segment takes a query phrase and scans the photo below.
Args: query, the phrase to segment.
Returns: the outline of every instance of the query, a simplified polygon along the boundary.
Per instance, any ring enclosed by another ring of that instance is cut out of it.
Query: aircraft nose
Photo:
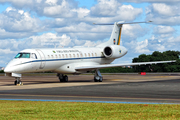
[[[7,73],[12,73],[13,71],[13,65],[12,67],[13,63],[11,60],[4,69],[4,72]]]
[[[8,65],[7,65],[4,70],[5,73],[11,73],[12,72],[10,68],[12,68]]]

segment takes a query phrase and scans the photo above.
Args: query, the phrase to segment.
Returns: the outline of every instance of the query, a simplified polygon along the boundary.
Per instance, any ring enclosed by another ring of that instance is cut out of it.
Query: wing
[[[114,67],[129,66],[131,66],[144,65],[151,64],[166,63],[176,62],[176,60],[171,60],[173,61],[162,61],[148,62],[133,63],[129,63],[125,64],[127,63],[123,64],[113,64],[99,65],[90,66],[76,67],[75,69],[78,71],[80,71],[93,70],[98,69],[109,68]]]

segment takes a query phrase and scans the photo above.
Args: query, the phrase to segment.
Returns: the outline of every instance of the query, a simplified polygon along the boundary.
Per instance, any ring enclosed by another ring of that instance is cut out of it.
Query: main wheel
[[[102,82],[103,81],[103,77],[100,77],[99,82]]]
[[[15,80],[14,85],[17,85],[17,80]]]
[[[97,76],[95,77],[94,78],[94,82],[98,82],[99,81]]]
[[[59,76],[58,79],[59,77],[60,82],[64,82],[63,76]]]
[[[97,76],[95,77],[94,78],[94,82],[102,82],[103,81],[103,77],[101,76]]]
[[[64,81],[64,82],[68,82],[68,76],[66,75],[63,77]]]
[[[64,82],[64,79],[60,78],[59,77],[60,82]]]

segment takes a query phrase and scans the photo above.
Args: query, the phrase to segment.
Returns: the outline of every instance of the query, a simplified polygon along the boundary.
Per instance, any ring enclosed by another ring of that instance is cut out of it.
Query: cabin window
[[[94,57],[94,54],[92,52],[92,57]]]
[[[95,53],[96,58],[97,57],[97,53]]]
[[[90,57],[90,53],[88,53],[89,58]]]
[[[79,54],[77,54],[78,59],[79,58]]]
[[[30,58],[30,53],[19,53],[14,57],[17,58]]]
[[[35,53],[32,53],[31,56],[32,57],[30,58],[37,59],[37,57]]]
[[[66,58],[68,58],[68,55],[66,53]]]
[[[59,58],[61,58],[61,55],[59,53]]]
[[[85,52],[85,57],[87,57],[86,53]]]
[[[55,56],[51,55],[52,58],[55,58],[53,57]]]
[[[64,59],[64,54],[62,56]]]
[[[70,59],[71,58],[71,54],[69,54]]]
[[[80,54],[82,58],[83,56],[82,52],[81,54]]]
[[[55,54],[56,58],[58,58],[57,55],[56,56]]]
[[[50,55],[48,55],[48,58],[50,58]]]
[[[75,58],[75,54],[73,54],[74,59]]]

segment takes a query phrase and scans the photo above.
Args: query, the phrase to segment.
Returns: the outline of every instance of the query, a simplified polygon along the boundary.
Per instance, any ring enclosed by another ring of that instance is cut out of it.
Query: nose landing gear
[[[14,83],[14,84],[19,86],[23,85],[22,80],[21,82],[20,78],[14,78],[16,79]]]

